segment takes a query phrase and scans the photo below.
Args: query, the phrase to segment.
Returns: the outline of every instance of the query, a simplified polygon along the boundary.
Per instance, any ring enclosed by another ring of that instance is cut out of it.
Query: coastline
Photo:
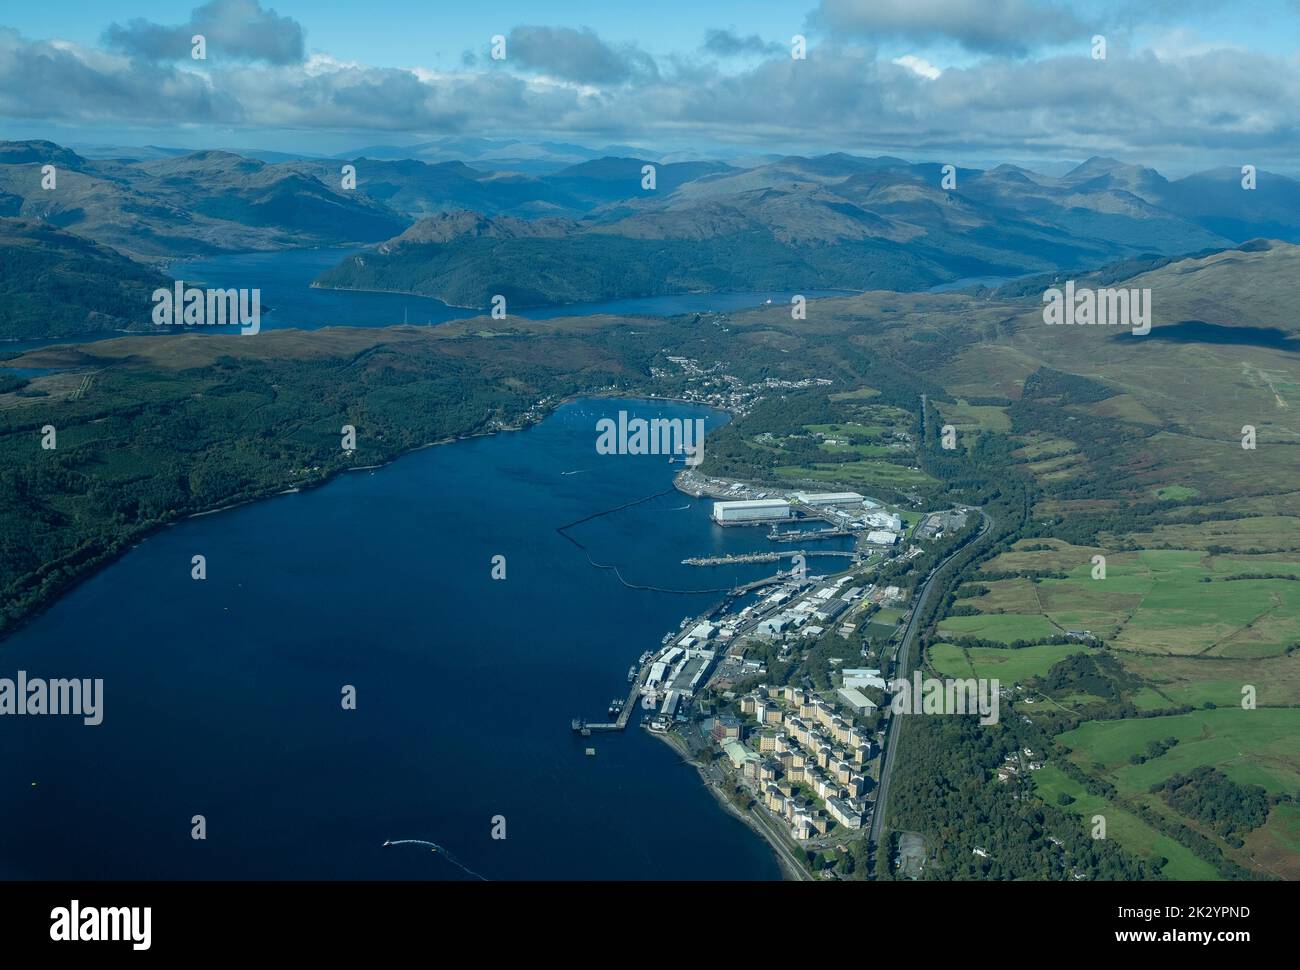
[[[712,794],[719,805],[724,811],[741,822],[769,846],[781,871],[783,881],[811,881],[810,875],[793,864],[787,857],[789,847],[776,842],[773,836],[746,813],[737,808],[707,777],[703,765],[691,756],[678,739],[670,733],[647,732],[665,743],[688,764],[695,769],[701,784]]]
[[[487,431],[471,431],[408,447],[377,463],[364,466],[337,468],[317,480],[303,482],[283,481],[270,484],[250,495],[226,500],[209,508],[188,512],[179,512],[175,517],[145,526],[82,563],[82,568],[74,575],[66,577],[56,588],[50,588],[0,631],[0,649],[8,638],[39,616],[78,586],[115,562],[129,551],[159,532],[181,522],[226,511],[287,494],[296,494],[325,485],[344,473],[380,469],[405,456],[427,449],[473,438],[525,430],[549,418],[560,406],[585,398],[608,399],[634,399],[671,402],[718,411],[735,418],[729,411],[699,402],[664,396],[623,392],[578,391],[550,402],[535,420],[521,420],[518,424]],[[63,562],[47,564],[47,571],[63,567]]]
[[[626,400],[653,403],[663,402],[710,410],[734,418],[732,412],[702,402],[632,391],[600,392],[579,391],[550,401],[536,417],[513,426],[448,436],[408,447],[381,461],[359,466],[337,468],[313,481],[283,481],[270,484],[255,494],[221,502],[209,508],[179,514],[167,521],[154,523],[105,550],[57,589],[51,590],[0,634],[0,648],[8,637],[20,631],[84,582],[94,577],[152,536],[182,522],[236,509],[279,496],[302,493],[326,485],[345,472],[373,471],[391,465],[399,459],[426,449],[479,437],[491,437],[503,432],[525,430],[543,422],[563,406],[581,400]],[[801,881],[811,878],[787,858],[789,847],[778,843],[768,831],[732,802],[706,775],[705,765],[693,758],[675,737],[664,736],[663,740],[686,762],[694,767],[701,783],[710,791],[721,809],[744,824],[768,845],[776,859],[782,881]],[[671,477],[675,486],[678,477],[676,473]]]

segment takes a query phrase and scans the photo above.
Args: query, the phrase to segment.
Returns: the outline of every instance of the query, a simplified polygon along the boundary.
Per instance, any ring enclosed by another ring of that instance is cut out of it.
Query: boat
[[[629,667],[629,669],[627,677],[628,683],[633,683],[636,678],[637,669],[635,665]]]
[[[608,714],[611,716],[616,716],[621,712],[623,705],[623,700],[616,698],[609,703]]]

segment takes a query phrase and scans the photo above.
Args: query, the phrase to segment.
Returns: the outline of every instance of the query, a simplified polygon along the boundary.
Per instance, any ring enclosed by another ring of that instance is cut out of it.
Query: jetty
[[[575,718],[571,723],[572,730],[584,737],[593,733],[602,732],[621,731],[626,728],[635,709],[639,706],[637,702],[641,686],[638,680],[632,686],[616,721],[612,722],[589,723],[580,718]]]
[[[823,551],[809,550],[794,550],[786,552],[763,552],[704,557],[692,557],[681,561],[682,565],[701,566],[709,566],[752,563],[775,562],[784,558],[820,556],[835,556],[853,559],[858,555],[852,551],[828,550]]]
[[[843,537],[850,537],[855,535],[853,531],[837,528],[828,528],[824,529],[806,531],[798,530],[779,531],[774,529],[766,535],[768,541],[780,543],[811,541]]]

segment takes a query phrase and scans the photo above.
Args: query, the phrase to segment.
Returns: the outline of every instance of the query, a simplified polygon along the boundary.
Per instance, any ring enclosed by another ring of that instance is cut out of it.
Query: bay
[[[626,668],[684,618],[718,601],[719,593],[675,594],[628,588],[612,570],[597,569],[556,527],[652,494],[646,503],[590,520],[568,532],[596,562],[615,565],[626,583],[681,590],[714,589],[770,573],[771,564],[704,569],[680,565],[682,557],[763,548],[762,529],[720,529],[708,520],[709,504],[669,490],[675,466],[656,456],[597,456],[595,422],[625,407],[633,416],[727,419],[719,412],[671,402],[583,400],[568,403],[532,429],[417,451],[383,468],[346,474],[319,488],[185,521],[154,535],[75,589],[0,646],[0,676],[104,678],[103,725],[91,728],[70,717],[0,717],[0,878],[255,878],[562,879],[777,878],[778,868],[768,845],[722,808],[672,749],[633,724],[624,733],[580,738],[569,730],[575,715],[603,721],[609,699],[627,694]],[[207,580],[189,577],[194,554],[207,557]],[[450,856],[416,845],[383,847],[396,839],[438,843]],[[507,579],[490,578],[495,555],[506,556]],[[357,710],[342,709],[343,686],[356,689]],[[207,840],[190,838],[195,815],[205,819]],[[506,839],[490,838],[496,816],[505,818]]]

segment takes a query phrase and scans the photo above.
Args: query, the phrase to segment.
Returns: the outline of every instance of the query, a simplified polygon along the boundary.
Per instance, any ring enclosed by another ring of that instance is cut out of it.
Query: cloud
[[[1023,54],[1045,44],[1057,43],[1075,36],[1086,39],[1091,33],[1073,14],[1063,8],[1041,0],[823,0],[811,16],[813,22],[835,31],[877,39],[887,37],[922,43],[951,40],[972,51],[1003,54]]]
[[[225,58],[281,64],[301,62],[304,58],[304,31],[298,22],[261,7],[260,0],[212,0],[194,9],[188,23],[168,27],[138,18],[130,21],[124,26],[114,23],[104,32],[104,42],[109,49],[143,59],[158,61],[189,59],[191,55],[191,38],[196,34],[205,36],[208,58]]]
[[[653,58],[630,44],[616,48],[601,40],[592,30],[542,26],[520,26],[513,29],[507,37],[506,52],[508,62],[557,78],[583,84],[617,84],[656,77],[658,71]]]
[[[708,57],[666,57],[652,74],[612,62],[589,64],[562,77],[530,56],[533,71],[517,74],[519,49],[509,49],[507,61],[449,68],[379,68],[318,54],[299,64],[208,63],[203,70],[100,51],[64,42],[31,41],[0,27],[0,117],[163,127],[181,122],[305,133],[380,131],[434,136],[455,133],[636,142],[667,138],[706,151],[721,142],[762,150],[843,150],[988,158],[1064,157],[1109,154],[1155,162],[1225,163],[1244,156],[1256,164],[1295,166],[1300,160],[1300,59],[1225,48],[1162,56],[1114,51],[1104,63],[1080,53],[1031,59],[987,59],[938,73],[915,53],[892,61],[867,44],[823,43],[804,62],[781,56],[724,65]]]
[[[744,38],[732,29],[708,29],[702,49],[711,54],[720,57],[732,57],[757,54],[762,55],[780,54],[787,50],[778,42],[765,42],[756,33]]]
[[[908,54],[893,59],[892,63],[908,68],[918,75],[931,80],[937,79],[943,71],[923,58]]]
[[[0,27],[0,117],[101,122],[105,120],[126,121],[134,116],[147,124],[182,123],[243,123],[244,115],[240,101],[225,91],[214,90],[201,74],[179,71],[168,65],[144,63],[62,43],[24,40],[16,31]]]

